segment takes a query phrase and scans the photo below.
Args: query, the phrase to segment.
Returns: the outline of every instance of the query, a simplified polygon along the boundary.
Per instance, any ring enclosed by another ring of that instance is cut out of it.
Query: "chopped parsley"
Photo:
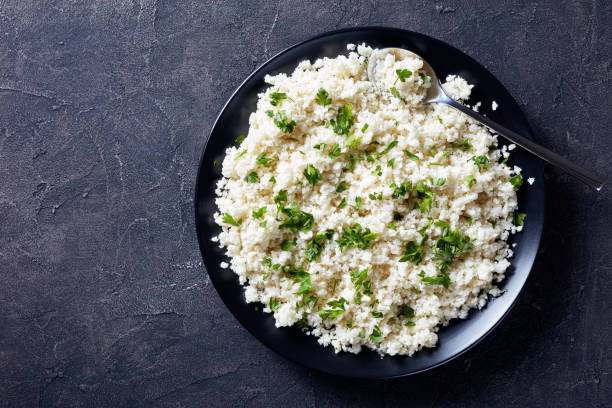
[[[436,153],[437,155],[437,150],[434,145],[433,147],[432,147],[428,150],[428,154],[432,157],[435,157]]]
[[[331,239],[333,234],[333,230],[329,229],[321,233],[315,235],[315,237],[309,241],[306,248],[304,248],[305,256],[307,260],[312,261],[317,260],[323,250],[325,241]]]
[[[523,183],[523,180],[521,175],[520,174],[516,174],[509,179],[509,181],[513,186],[515,191],[519,190]]]
[[[377,153],[377,157],[379,157],[387,153],[392,149],[398,145],[396,144],[400,143],[397,141],[393,141],[384,149],[380,152]]]
[[[457,146],[463,150],[464,151],[468,151],[472,150],[473,147],[471,143],[466,139],[462,140]]]
[[[360,271],[358,270],[350,273],[350,278],[355,287],[355,295],[354,300],[355,304],[361,304],[361,290],[363,287],[363,294],[368,295],[372,295],[371,287],[372,283],[371,280],[366,280],[367,276],[368,268]]]
[[[361,129],[361,132],[364,133],[366,133],[364,132],[368,129],[369,125],[367,122]]]
[[[322,106],[326,106],[330,104],[331,104],[332,101],[328,93],[325,89],[321,88],[320,88],[317,93],[316,103]]]
[[[335,318],[339,316],[345,312],[345,304],[348,304],[347,300],[342,297],[340,299],[327,302],[328,309],[324,309],[320,308],[318,312],[319,316],[323,319],[331,318]]]
[[[407,103],[406,99],[403,97],[401,95],[397,89],[394,86],[390,88],[390,91],[393,96],[399,99],[405,104]]]
[[[346,198],[343,198],[341,201],[341,202],[338,207],[339,208],[341,209],[346,207],[347,203]]]
[[[287,97],[286,93],[276,92],[274,92],[270,94],[270,104],[273,106],[278,106],[278,105],[282,100],[287,99]]]
[[[389,159],[387,163],[387,167],[394,168],[395,159]]]
[[[487,157],[483,155],[478,155],[480,156],[473,156],[471,159],[481,172],[484,170],[487,170],[489,163],[490,163],[488,158]]]
[[[237,160],[243,156],[247,153],[247,149],[245,149],[236,156],[235,160]]]
[[[280,307],[280,303],[279,303],[278,299],[274,298],[270,298],[269,303],[269,307],[272,312],[273,312],[277,311]]]
[[[414,186],[417,192],[418,198],[422,200],[419,207],[422,213],[426,213],[430,211],[433,200],[433,194],[430,189],[430,188],[425,185],[425,183],[420,183]]]
[[[413,321],[408,321],[404,323],[404,326],[408,327],[412,327],[416,325]]]
[[[429,180],[432,186],[442,186],[446,183],[446,179],[444,178],[436,178],[430,177]]]
[[[363,250],[367,249],[371,241],[375,240],[379,234],[375,233],[372,233],[369,228],[363,229],[359,223],[355,223],[352,227],[346,228],[343,227],[343,231],[342,236],[339,240],[336,240],[339,246],[341,251],[351,248],[356,247]]]
[[[336,119],[331,119],[330,122],[335,133],[341,135],[349,135],[350,129],[354,124],[354,120],[351,109],[351,105],[347,103],[343,107],[339,109],[337,114]]]
[[[341,153],[341,149],[339,144],[336,144],[330,151],[328,155],[331,159],[339,157]]]
[[[292,133],[297,123],[293,120],[287,117],[285,110],[281,110],[276,113],[276,115],[273,120],[275,125],[282,131],[285,133]],[[267,111],[270,112],[272,111]]]
[[[312,186],[316,186],[317,182],[322,178],[321,174],[317,168],[310,164],[309,163],[303,172],[304,175],[308,181]]]
[[[353,133],[349,133],[346,137],[344,144],[345,147],[350,148],[357,148],[359,145],[361,141],[362,137],[358,137],[354,134]]]
[[[293,205],[289,208],[284,208],[279,211],[289,218],[279,226],[279,229],[288,229],[295,234],[298,231],[303,231],[303,232],[311,230],[314,224],[314,218],[312,214],[302,211]]]
[[[380,193],[371,193],[369,194],[369,198],[372,200],[382,200],[382,192],[378,192]]]
[[[443,122],[442,118],[439,116],[438,117],[439,123],[441,123],[442,125]]]
[[[347,166],[342,169],[344,173],[345,172],[352,172],[354,168],[356,163],[358,160],[362,160],[360,157],[356,157],[352,155],[349,155]]]
[[[446,273],[448,270],[452,261],[463,253],[473,249],[473,244],[471,238],[466,235],[461,234],[457,229],[451,231],[449,225],[442,221],[436,221],[435,225],[439,226],[443,226],[443,232],[441,237],[436,240],[433,260],[441,262],[437,266],[442,273]]]
[[[285,239],[280,243],[281,250],[285,251],[289,251],[292,246],[296,245],[297,242],[295,238],[293,240]]]
[[[379,327],[377,326],[375,326],[372,332],[369,336],[370,341],[371,341],[374,343],[378,343],[382,341],[383,337]]]
[[[252,209],[252,214],[253,218],[258,219],[262,219],[265,214],[267,210],[267,208],[268,207],[264,206],[258,209],[256,208]]]
[[[240,134],[236,137],[235,141],[239,144],[240,144],[244,141],[245,137],[244,135]]]
[[[383,318],[383,316],[384,316],[382,312],[378,311],[371,311],[371,315],[376,318]]]
[[[382,174],[382,167],[379,165],[378,164],[373,172],[372,170],[372,174],[376,174],[377,176],[381,176]]]
[[[463,215],[462,217],[465,219],[469,226],[470,224],[470,227],[473,223],[472,217]]]
[[[424,84],[425,83],[429,80],[429,77],[425,74],[423,72],[419,72],[419,76]]]
[[[425,276],[424,270],[419,273],[421,282],[427,285],[441,285],[446,289],[450,286],[451,282],[450,277],[444,272],[439,273],[437,276]]]
[[[419,160],[419,157],[415,154],[414,154],[407,150],[405,150],[404,153],[411,159],[417,161]]]
[[[266,154],[265,152],[258,155],[258,157],[256,159],[256,163],[261,165],[264,167],[269,168],[270,166],[270,162],[271,162],[277,159],[273,158],[269,158],[264,155]]]
[[[398,77],[395,82],[397,82],[397,80],[400,80],[401,82],[405,82],[405,80],[411,76],[412,76],[412,72],[406,69],[397,69],[396,72],[397,77]]]
[[[245,181],[249,183],[256,183],[259,181],[259,177],[257,173],[253,171],[246,176],[244,178]]]
[[[235,220],[229,213],[225,213],[222,218],[222,221],[227,224],[238,227],[239,226],[242,224],[242,219]]]
[[[362,198],[360,197],[356,197],[355,200],[355,205],[352,205],[350,206],[356,210],[360,210],[362,205]]]
[[[526,214],[515,211],[513,214],[512,221],[515,226],[524,226],[524,221],[526,217]]]
[[[464,177],[464,181],[466,182],[468,189],[471,189],[476,182],[476,180],[474,176],[472,175],[468,175]]]
[[[259,225],[260,227],[265,228],[267,225],[267,219],[266,221],[260,222]]]
[[[314,145],[313,148],[319,150],[325,151],[327,148],[327,144],[325,143],[321,143]]]
[[[344,181],[344,180],[340,182],[337,187],[336,190],[337,193],[341,193],[346,190],[347,190],[347,186],[346,181]]]
[[[275,177],[271,176],[269,180],[271,183],[276,183],[276,181]]]
[[[418,265],[422,261],[424,254],[424,242],[428,239],[428,235],[424,235],[419,243],[416,243],[413,241],[406,242],[404,255],[399,259],[399,262],[404,262],[411,261],[414,265]]]
[[[391,184],[391,187],[394,188],[392,195],[391,194],[392,199],[398,199],[410,194],[412,187],[412,186],[411,182],[402,182],[399,186],[394,183]]]
[[[414,318],[415,316],[415,312],[413,308],[407,305],[402,305],[399,312],[400,316],[407,318]]]
[[[220,163],[216,160],[213,161],[213,166],[219,166]]]

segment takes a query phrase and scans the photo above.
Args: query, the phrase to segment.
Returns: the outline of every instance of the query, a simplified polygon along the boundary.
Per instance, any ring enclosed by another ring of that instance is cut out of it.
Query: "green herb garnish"
[[[397,69],[396,72],[397,77],[396,82],[399,80],[402,82],[403,82],[412,75],[412,72],[406,69]]]
[[[526,214],[515,211],[513,214],[512,221],[515,226],[524,226],[524,221],[526,217]]]
[[[343,297],[339,298],[341,299],[328,301],[326,305],[331,307],[327,309],[319,309],[318,313],[320,317],[324,319],[331,318],[335,318],[339,316],[345,312],[345,304],[349,304]]]
[[[306,248],[304,248],[305,256],[307,260],[312,261],[316,260],[320,255],[324,247],[325,241],[331,239],[333,234],[333,230],[329,229],[321,233],[315,235],[314,238],[309,241]]]
[[[242,224],[242,219],[236,220],[228,213],[225,213],[222,218],[222,221],[227,224],[238,227]]]
[[[278,105],[282,100],[287,99],[287,97],[286,93],[276,92],[274,92],[270,94],[270,104],[273,106],[278,106]]]
[[[245,181],[249,183],[255,183],[259,181],[259,177],[257,173],[253,171],[246,176],[244,178]]]
[[[516,174],[509,179],[509,181],[513,186],[515,191],[519,190],[523,183],[523,180],[521,175],[520,174]]]
[[[313,228],[314,222],[314,218],[312,214],[302,211],[293,205],[289,208],[284,208],[279,211],[289,218],[279,226],[279,229],[288,229],[295,234],[298,231],[308,231]]]
[[[280,303],[279,303],[278,299],[274,298],[270,298],[269,303],[269,307],[272,312],[273,312],[277,311],[280,307]]]
[[[341,181],[338,185],[336,189],[337,194],[338,193],[341,193],[346,190],[347,190],[347,186],[346,181]]]
[[[261,165],[264,167],[269,168],[270,166],[270,162],[271,162],[277,159],[273,158],[269,158],[264,155],[266,154],[265,152],[258,155],[258,157],[256,159],[256,163]]]
[[[443,232],[441,237],[436,240],[434,255],[433,259],[440,262],[437,266],[439,270],[443,273],[447,272],[452,261],[463,253],[473,249],[473,244],[471,238],[466,235],[461,234],[457,229],[451,231],[450,226],[442,221],[437,221],[434,225],[443,226]]]
[[[329,96],[328,92],[324,89],[320,88],[317,93],[316,103],[322,106],[326,106],[330,104],[331,104],[332,100],[327,96]]]
[[[476,182],[476,180],[474,176],[472,175],[468,175],[464,177],[464,181],[466,182],[468,189],[471,189]]]
[[[339,144],[336,144],[330,151],[328,155],[331,159],[339,157],[341,153],[341,149]]]
[[[394,86],[390,88],[390,91],[393,96],[399,99],[405,104],[407,103],[406,99],[403,97],[401,95],[397,89]]]
[[[488,158],[487,157],[483,155],[478,155],[480,156],[473,156],[471,159],[481,172],[484,170],[487,170],[489,163],[490,163]]]
[[[394,183],[391,184],[391,187],[394,188],[392,195],[391,194],[392,199],[398,199],[410,194],[412,187],[412,186],[411,182],[402,182],[399,186]]]
[[[415,154],[414,154],[407,150],[405,150],[404,153],[411,159],[417,161],[419,160],[419,157]]]
[[[343,233],[341,239],[335,241],[339,244],[341,252],[349,248],[356,247],[363,250],[367,249],[371,241],[375,240],[379,234],[375,233],[372,233],[369,228],[363,229],[359,223],[355,223],[352,227],[346,228],[343,227]]]
[[[284,110],[279,110],[274,118],[274,123],[279,129],[285,133],[292,133],[297,124],[295,121],[288,118]]]
[[[369,337],[370,341],[374,342],[372,343],[377,343],[381,342],[383,337],[379,327],[377,326],[375,326],[372,332]]]
[[[354,123],[354,119],[352,115],[351,104],[346,103],[343,107],[339,109],[337,114],[336,119],[331,119],[330,122],[335,133],[341,135],[348,135],[350,130]]]
[[[245,137],[244,135],[240,134],[236,137],[235,141],[239,144],[240,144],[244,141]]]
[[[316,186],[317,182],[322,178],[321,174],[317,168],[310,164],[309,163],[303,172],[303,173],[306,178],[311,185]]]
[[[265,214],[267,210],[267,208],[268,207],[264,206],[258,209],[256,208],[252,209],[252,214],[253,218],[258,219],[262,219]]]

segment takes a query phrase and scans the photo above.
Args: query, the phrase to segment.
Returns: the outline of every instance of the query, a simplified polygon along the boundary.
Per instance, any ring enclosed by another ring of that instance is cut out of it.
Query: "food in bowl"
[[[215,220],[223,229],[215,240],[225,249],[231,263],[221,265],[237,274],[245,290],[246,301],[264,303],[264,312],[273,313],[277,327],[296,326],[317,337],[320,344],[333,346],[335,351],[360,352],[364,346],[386,355],[411,355],[425,347],[435,347],[438,328],[455,318],[466,318],[471,309],[484,307],[489,297],[502,293],[496,284],[503,280],[513,252],[506,242],[510,234],[521,230],[526,216],[518,211],[516,192],[523,182],[519,168],[507,166],[508,149],[497,145],[497,136],[456,110],[443,105],[426,105],[421,103],[430,79],[421,71],[422,61],[417,58],[400,59],[389,53],[377,66],[380,82],[376,86],[367,79],[366,66],[373,49],[364,44],[357,47],[350,45],[348,55],[301,62],[293,73],[265,77],[268,88],[261,93],[246,136],[238,136],[236,146],[228,148],[222,164],[222,178],[217,182]],[[443,87],[456,100],[468,100],[472,86],[458,76],[448,76]]]

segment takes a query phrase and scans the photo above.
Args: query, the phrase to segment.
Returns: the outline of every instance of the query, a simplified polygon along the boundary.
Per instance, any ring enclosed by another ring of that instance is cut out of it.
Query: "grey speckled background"
[[[427,33],[460,48],[488,67],[518,99],[535,129],[537,141],[612,179],[611,90],[612,5],[609,1],[288,1],[273,2],[173,1],[58,1],[4,0],[0,8],[0,406],[161,406],[165,407],[228,406],[476,406],[604,407],[612,405],[612,337],[611,187],[599,194],[547,167],[548,213],[542,246],[530,281],[512,314],[480,345],[446,366],[415,377],[390,381],[361,381],[330,377],[299,367],[272,353],[240,327],[218,298],[203,269],[194,232],[192,191],[204,138],[226,98],[251,71],[281,49],[326,30],[358,25],[390,25]]]

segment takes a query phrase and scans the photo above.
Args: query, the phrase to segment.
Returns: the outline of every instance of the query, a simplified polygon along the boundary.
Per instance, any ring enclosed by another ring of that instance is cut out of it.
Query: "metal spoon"
[[[423,63],[422,71],[430,78],[431,84],[424,99],[424,103],[442,103],[450,106],[460,111],[533,154],[573,176],[599,191],[603,187],[604,181],[602,177],[590,171],[576,165],[566,159],[507,128],[496,122],[451,99],[444,91],[438,78],[431,66],[422,58],[413,52],[399,48],[385,48],[377,51],[369,57],[367,69],[368,79],[378,87],[378,82],[376,76],[376,65],[380,58],[390,53],[401,59],[411,57],[420,59]]]

